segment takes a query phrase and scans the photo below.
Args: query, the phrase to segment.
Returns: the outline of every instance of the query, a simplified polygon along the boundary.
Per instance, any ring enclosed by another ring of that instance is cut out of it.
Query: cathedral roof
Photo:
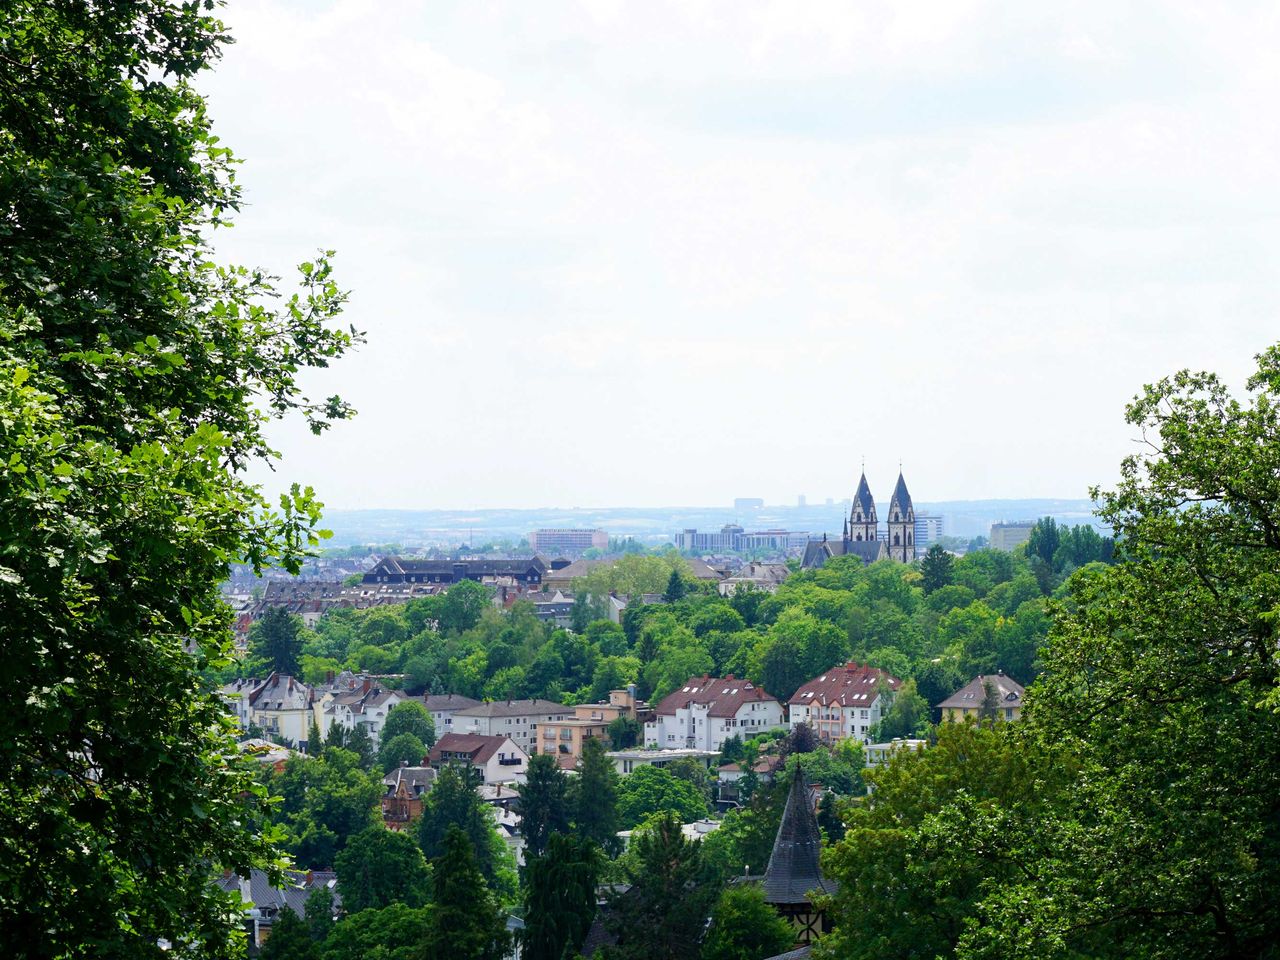
[[[820,867],[821,838],[810,791],[803,770],[797,766],[766,872],[763,886],[766,902],[773,904],[799,904],[811,902],[811,892],[830,894],[835,893],[836,885],[823,877]]]
[[[906,486],[903,476],[900,471],[900,473],[892,495],[891,504],[895,503],[899,504],[900,509],[905,509],[911,505],[911,497]]]
[[[859,484],[854,499],[854,504],[860,507],[864,514],[874,515],[875,509],[874,500],[870,491],[868,483],[864,472],[860,479]]]

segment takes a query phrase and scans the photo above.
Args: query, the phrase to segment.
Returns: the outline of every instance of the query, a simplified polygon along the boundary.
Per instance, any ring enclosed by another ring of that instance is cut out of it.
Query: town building
[[[915,515],[915,544],[918,555],[923,553],[927,548],[941,539],[945,534],[945,525],[944,518],[940,516],[924,515]]]
[[[335,921],[341,914],[342,902],[335,872],[329,871],[286,871],[284,884],[277,886],[273,884],[265,871],[253,867],[247,877],[242,877],[230,870],[225,870],[214,882],[224,893],[239,894],[244,910],[243,922],[247,935],[250,956],[256,956],[259,948],[269,939],[274,925],[285,910],[292,911],[300,919],[304,919],[306,905],[312,894],[321,887],[328,888],[333,895],[332,917]]]
[[[621,775],[625,776],[644,766],[665,767],[679,760],[692,759],[708,766],[718,755],[718,751],[687,748],[642,749],[637,748],[607,752],[607,757],[614,763],[616,771]]]
[[[300,744],[307,740],[313,714],[314,692],[311,687],[291,676],[274,672],[263,683],[254,689],[248,698],[249,722],[261,729],[266,737],[285,743]]]
[[[988,545],[991,549],[1006,551],[1012,551],[1024,546],[1029,540],[1036,521],[1000,522],[992,524],[989,534]]]
[[[471,768],[481,784],[493,784],[515,781],[523,777],[527,770],[528,754],[508,736],[485,736],[474,734],[448,733],[441,737],[428,753],[427,763],[438,771],[445,764],[463,764]]]
[[[716,553],[741,552],[755,550],[769,550],[781,553],[803,549],[810,539],[808,531],[792,531],[776,529],[747,532],[739,524],[726,524],[717,532],[701,532],[694,528],[687,528],[673,534],[673,542],[678,550],[689,552]]]
[[[645,724],[645,746],[657,748],[682,747],[719,752],[724,740],[736,734],[746,739],[762,732],[786,725],[783,706],[762,688],[731,674],[723,679],[706,675],[691,678],[679,689],[667,695],[655,708],[655,720]]]
[[[979,720],[987,719],[1012,721],[1020,719],[1025,688],[999,670],[996,675],[978,676],[938,705],[944,721],[951,722],[962,721],[968,718]]]
[[[564,705],[541,699],[485,702],[454,712],[452,732],[509,737],[526,753],[531,755],[538,752],[538,730],[540,725],[568,720],[574,716],[573,709]]]
[[[839,541],[828,539],[825,534],[821,540],[810,541],[806,546],[802,561],[802,569],[820,568],[829,558],[843,556],[858,556],[866,565],[887,558],[904,564],[916,560],[916,518],[912,499],[900,471],[890,502],[885,529],[882,540],[875,503],[864,472],[861,477]]]
[[[746,564],[735,573],[718,584],[717,589],[721,596],[733,596],[740,587],[748,587],[771,593],[776,592],[778,586],[790,576],[791,569],[784,563],[770,563],[752,562]]]
[[[528,538],[530,547],[536,555],[555,556],[579,554],[589,549],[608,550],[608,535],[603,529],[582,529],[544,528],[529,533]]]
[[[458,711],[481,705],[481,701],[457,694],[448,693],[444,694],[424,694],[422,702],[432,718],[436,735],[440,736],[454,730],[454,716]]]
[[[382,780],[384,791],[381,801],[381,810],[383,822],[388,829],[400,831],[405,830],[422,814],[425,798],[437,775],[437,770],[429,766],[411,766],[406,763],[390,771]]]
[[[807,723],[823,742],[833,742],[852,737],[865,744],[869,742],[869,733],[892,702],[894,693],[901,685],[900,680],[879,669],[848,662],[830,669],[797,689],[788,702],[789,721],[792,727]]]
[[[435,560],[384,556],[363,578],[363,584],[452,584],[467,580],[483,583],[493,580],[506,580],[526,585],[540,584],[549,568],[547,563],[541,556],[523,558],[499,559]]]
[[[549,570],[544,577],[543,586],[546,591],[572,591],[575,580],[586,576],[594,570],[604,566],[612,566],[618,562],[618,558],[602,558],[600,559],[579,559],[567,565]],[[696,558],[686,558],[691,574],[695,579],[706,582],[718,582],[724,578],[722,574],[700,559]]]
[[[868,768],[878,767],[887,764],[894,755],[901,751],[911,752],[924,749],[929,741],[921,739],[899,738],[890,741],[866,745],[864,749],[865,763]]]
[[[390,712],[396,705],[412,698],[402,691],[387,689],[378,681],[367,677],[353,678],[354,684],[350,689],[332,688],[325,691],[317,702],[317,725],[322,737],[327,737],[331,727],[336,725],[347,731],[354,731],[357,726],[363,728],[375,746],[379,744],[383,727]]]

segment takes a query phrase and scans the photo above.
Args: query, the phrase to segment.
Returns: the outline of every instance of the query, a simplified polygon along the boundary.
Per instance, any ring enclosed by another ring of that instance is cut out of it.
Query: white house
[[[794,727],[807,722],[822,741],[833,742],[852,737],[869,744],[869,732],[887,710],[901,681],[881,670],[850,662],[833,668],[802,686],[793,694],[788,703],[790,725]]]
[[[719,752],[724,741],[736,734],[746,739],[767,730],[785,725],[783,706],[762,688],[730,675],[724,679],[705,676],[692,678],[681,688],[666,696],[655,708],[656,719],[645,724],[645,746],[652,748],[689,748]]]
[[[523,777],[527,770],[528,754],[509,737],[449,733],[439,738],[428,754],[428,765],[438,769],[445,764],[454,763],[468,764],[480,774],[483,784],[494,784],[514,781]]]
[[[440,736],[455,730],[454,717],[458,711],[481,705],[481,701],[457,694],[449,693],[445,694],[426,694],[422,702],[432,717],[436,735]]]

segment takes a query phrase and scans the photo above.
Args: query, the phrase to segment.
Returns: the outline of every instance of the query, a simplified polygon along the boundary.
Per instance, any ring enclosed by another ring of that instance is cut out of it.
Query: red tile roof
[[[882,683],[892,690],[897,690],[901,684],[900,680],[879,669],[860,665],[851,661],[844,665],[833,667],[818,677],[801,686],[789,700],[789,704],[805,706],[816,704],[826,705],[834,703],[849,707],[869,707],[876,699]]]
[[[656,713],[670,715],[692,703],[709,706],[708,715],[716,717],[734,717],[742,705],[752,702],[777,702],[776,698],[766,692],[763,688],[755,686],[748,680],[734,678],[731,673],[727,678],[715,678],[708,675],[690,678],[682,688],[666,695],[656,708]]]

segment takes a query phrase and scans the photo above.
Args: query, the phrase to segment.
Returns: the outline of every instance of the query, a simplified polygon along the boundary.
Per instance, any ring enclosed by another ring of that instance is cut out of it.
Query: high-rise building
[[[918,553],[940,540],[944,535],[944,520],[942,516],[917,515],[915,519],[915,543]]]
[[[1012,551],[1024,545],[1030,538],[1031,532],[1035,525],[1034,521],[1004,522],[992,524],[990,529],[989,548],[1007,551]]]

